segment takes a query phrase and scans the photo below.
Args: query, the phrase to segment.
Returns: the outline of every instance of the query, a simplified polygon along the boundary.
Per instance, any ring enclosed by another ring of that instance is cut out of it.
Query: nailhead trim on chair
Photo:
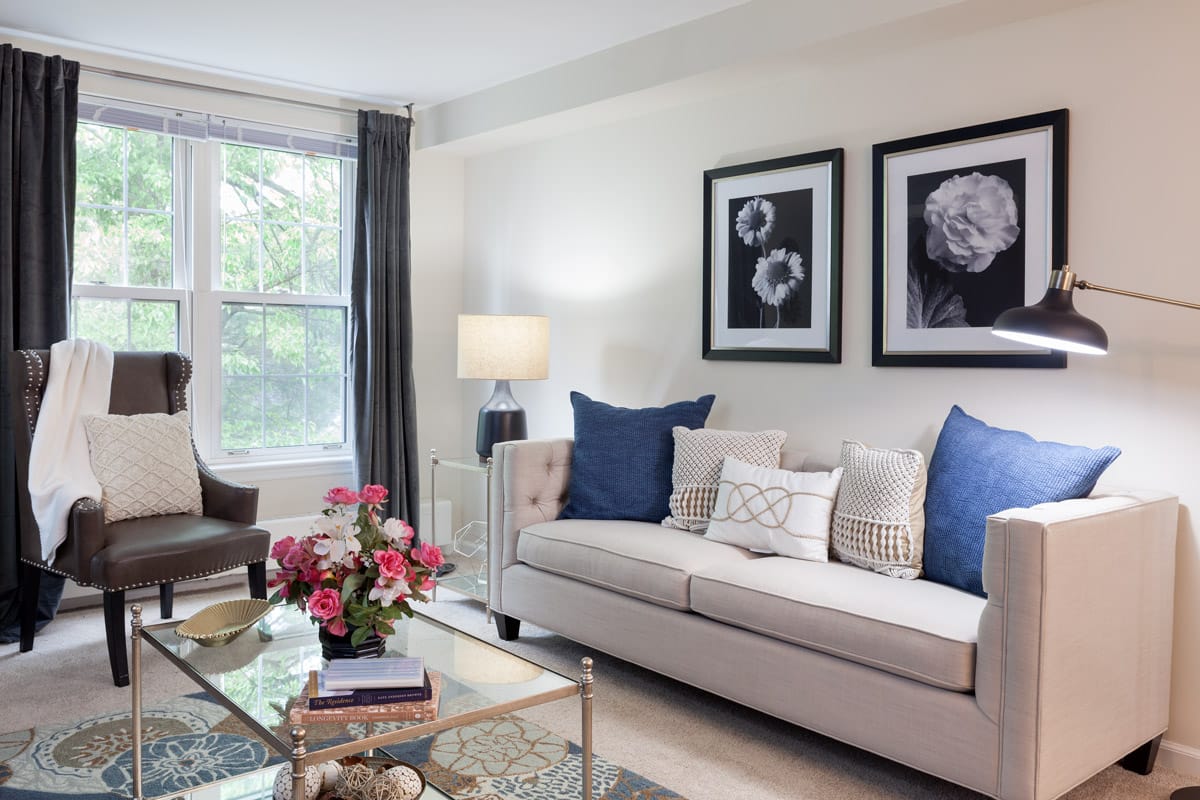
[[[27,559],[20,559],[25,563],[38,567],[46,571],[65,577],[70,578],[80,586],[100,588],[105,591],[124,591],[130,589],[160,585],[161,581],[153,581],[137,583],[118,587],[107,587],[97,583],[84,583],[77,580],[72,576],[51,567],[47,567],[44,563]],[[193,579],[205,577],[259,562],[255,561],[244,561],[223,566],[209,571],[173,578],[170,583],[175,583]]]
[[[186,393],[186,388],[192,375],[192,362],[190,358],[184,354],[178,352],[174,354],[180,358],[182,365],[180,376],[174,391],[177,412],[187,410]]]
[[[40,394],[38,390],[42,385],[45,379],[45,369],[41,358],[36,352],[29,350],[20,350],[19,353],[24,361],[27,375],[27,381],[25,389],[26,401],[26,414],[31,432],[35,429],[40,406]]]

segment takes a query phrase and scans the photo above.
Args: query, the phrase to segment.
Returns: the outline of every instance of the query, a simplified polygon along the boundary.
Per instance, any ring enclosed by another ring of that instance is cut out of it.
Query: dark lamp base
[[[527,439],[527,431],[526,414],[523,408],[503,410],[493,410],[485,407],[479,410],[476,443],[476,451],[482,460],[491,457],[493,445],[498,442]]]

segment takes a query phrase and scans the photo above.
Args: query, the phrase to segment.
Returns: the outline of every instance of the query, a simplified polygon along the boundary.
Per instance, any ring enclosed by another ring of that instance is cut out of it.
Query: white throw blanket
[[[40,530],[43,561],[52,565],[56,549],[65,540],[68,517],[73,504],[82,497],[101,501],[101,487],[92,469],[84,423],[85,416],[108,413],[113,364],[113,351],[107,345],[83,339],[72,339],[55,343],[51,348],[49,374],[31,446],[29,469],[29,488],[33,514]]]

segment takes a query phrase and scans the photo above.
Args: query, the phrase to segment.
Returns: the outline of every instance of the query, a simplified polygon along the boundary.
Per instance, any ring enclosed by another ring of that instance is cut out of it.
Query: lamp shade
[[[549,318],[544,316],[504,315],[472,315],[460,314],[458,318],[458,345],[457,376],[466,379],[519,380],[541,380],[549,377]]]
[[[1012,340],[1056,350],[1088,354],[1106,354],[1108,347],[1108,338],[1102,327],[1092,320],[1078,313],[1073,306],[1073,290],[1050,287],[1039,302],[1031,306],[1012,308],[999,315],[993,324],[992,333]]]

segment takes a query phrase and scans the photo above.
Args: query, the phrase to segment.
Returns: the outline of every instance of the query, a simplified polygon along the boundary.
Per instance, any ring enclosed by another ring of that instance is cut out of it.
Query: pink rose
[[[409,545],[415,533],[412,527],[407,524],[404,520],[393,518],[388,518],[383,525],[383,532],[386,538],[395,543],[402,543],[406,546]]]
[[[433,589],[434,585],[432,578],[426,577],[419,588],[420,591],[427,592]]]
[[[409,565],[401,552],[390,550],[376,550],[373,555],[375,561],[379,568],[380,578],[405,580],[409,570]]]
[[[326,504],[333,505],[350,505],[358,502],[359,498],[358,494],[347,487],[336,487],[329,490],[323,499]]]
[[[331,620],[326,623],[326,629],[332,634],[338,636],[344,636],[347,632],[347,625],[342,617],[338,617],[335,619]]]
[[[335,589],[322,589],[313,593],[308,599],[309,610],[312,615],[323,620],[330,620],[342,614],[342,605],[340,595]]]
[[[296,542],[295,538],[291,536],[286,536],[275,543],[272,547],[270,553],[270,557],[275,559],[280,560],[295,546]]]
[[[389,493],[388,489],[381,485],[375,485],[369,484],[364,486],[358,496],[361,502],[371,505],[378,505],[382,503],[386,500]]]
[[[413,559],[430,569],[435,569],[444,563],[444,557],[440,548],[428,542],[422,542],[419,547],[412,552]]]

